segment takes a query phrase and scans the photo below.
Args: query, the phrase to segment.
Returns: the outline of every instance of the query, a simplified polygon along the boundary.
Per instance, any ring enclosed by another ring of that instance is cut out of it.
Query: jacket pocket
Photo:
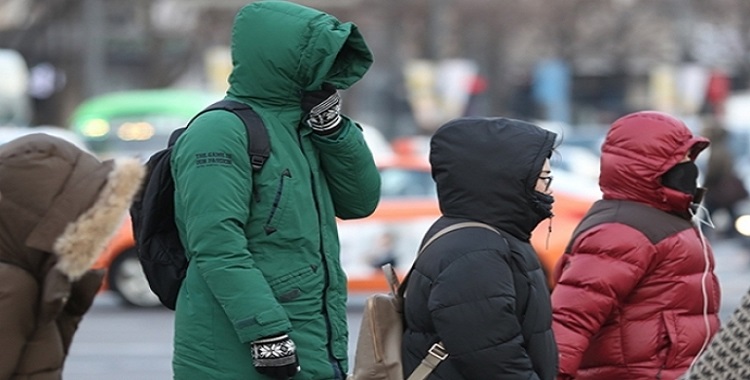
[[[665,361],[664,365],[666,369],[675,367],[678,350],[678,340],[676,314],[670,312],[663,312],[661,315],[665,330],[668,342],[667,341]]]
[[[268,283],[272,290],[277,300],[281,303],[290,302],[298,298],[305,293],[309,291],[307,284],[308,285],[316,271],[314,267],[311,266],[307,266],[300,269],[293,271],[272,279]]]
[[[284,169],[278,179],[275,192],[274,191],[271,207],[265,222],[264,225],[264,230],[267,236],[278,230],[278,222],[281,218],[286,200],[285,193],[285,188],[292,177],[291,173],[289,169]]]

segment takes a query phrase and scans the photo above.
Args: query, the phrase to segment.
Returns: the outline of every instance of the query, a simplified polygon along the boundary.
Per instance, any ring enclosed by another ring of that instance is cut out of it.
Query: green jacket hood
[[[249,4],[239,11],[233,25],[231,46],[233,69],[230,75],[228,95],[239,98],[252,98],[255,103],[281,105],[292,103],[297,104],[302,91],[318,90],[323,82],[328,82],[340,89],[346,89],[362,78],[373,62],[372,55],[357,27],[351,23],[342,23],[333,16],[311,8],[285,1],[267,0]]]

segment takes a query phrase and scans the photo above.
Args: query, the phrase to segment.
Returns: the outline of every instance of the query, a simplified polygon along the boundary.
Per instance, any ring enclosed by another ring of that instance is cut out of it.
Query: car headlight
[[[735,222],[735,228],[738,232],[744,236],[750,236],[750,215],[743,215],[739,217],[738,217]]]

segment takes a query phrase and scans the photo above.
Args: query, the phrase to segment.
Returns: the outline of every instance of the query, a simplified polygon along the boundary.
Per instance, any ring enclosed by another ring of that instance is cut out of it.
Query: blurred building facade
[[[567,0],[563,1],[429,0],[399,1],[331,0],[306,0],[298,2],[328,11],[344,21],[353,21],[360,27],[375,55],[375,63],[364,80],[346,92],[346,112],[379,129],[388,137],[429,132],[444,119],[461,114],[499,115],[537,119],[561,119],[574,125],[606,123],[633,109],[658,108],[680,114],[704,113],[710,74],[718,70],[725,74],[732,89],[747,87],[750,59],[745,53],[750,45],[750,2],[739,0],[719,0],[708,3],[689,0],[650,1],[646,0]],[[85,98],[114,90],[172,87],[219,89],[228,69],[227,47],[233,16],[248,1],[166,0],[0,0],[0,48],[17,50],[25,58],[37,89],[29,94],[34,109],[32,124],[65,124],[73,108]],[[539,67],[555,61],[557,74]],[[453,70],[437,70],[450,65]]]

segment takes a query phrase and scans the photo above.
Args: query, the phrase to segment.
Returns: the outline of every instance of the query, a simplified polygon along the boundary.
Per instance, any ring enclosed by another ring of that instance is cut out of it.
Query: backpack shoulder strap
[[[419,255],[431,244],[436,240],[443,235],[458,229],[470,227],[478,227],[488,229],[494,232],[499,233],[496,229],[484,223],[476,222],[463,222],[455,224],[445,227],[433,235],[419,250],[418,255]]]
[[[463,228],[476,227],[488,229],[500,235],[505,242],[505,238],[496,228],[484,223],[470,221],[472,222],[462,222],[450,225],[440,230],[427,240],[420,248],[417,255],[417,259],[426,248],[439,238],[448,233]],[[397,289],[396,293],[399,297],[403,297],[406,289],[406,284],[412,271],[414,268],[416,262],[416,258],[414,263],[411,267],[400,284],[396,283]],[[393,282],[389,277],[389,283],[393,292]],[[387,278],[388,274],[386,274]]]
[[[227,99],[223,99],[207,107],[193,117],[188,124],[188,126],[199,116],[206,112],[219,109],[230,111],[237,115],[243,122],[247,130],[248,148],[248,153],[253,171],[260,170],[270,154],[270,143],[268,133],[262,120],[258,114],[248,105],[243,103]]]

